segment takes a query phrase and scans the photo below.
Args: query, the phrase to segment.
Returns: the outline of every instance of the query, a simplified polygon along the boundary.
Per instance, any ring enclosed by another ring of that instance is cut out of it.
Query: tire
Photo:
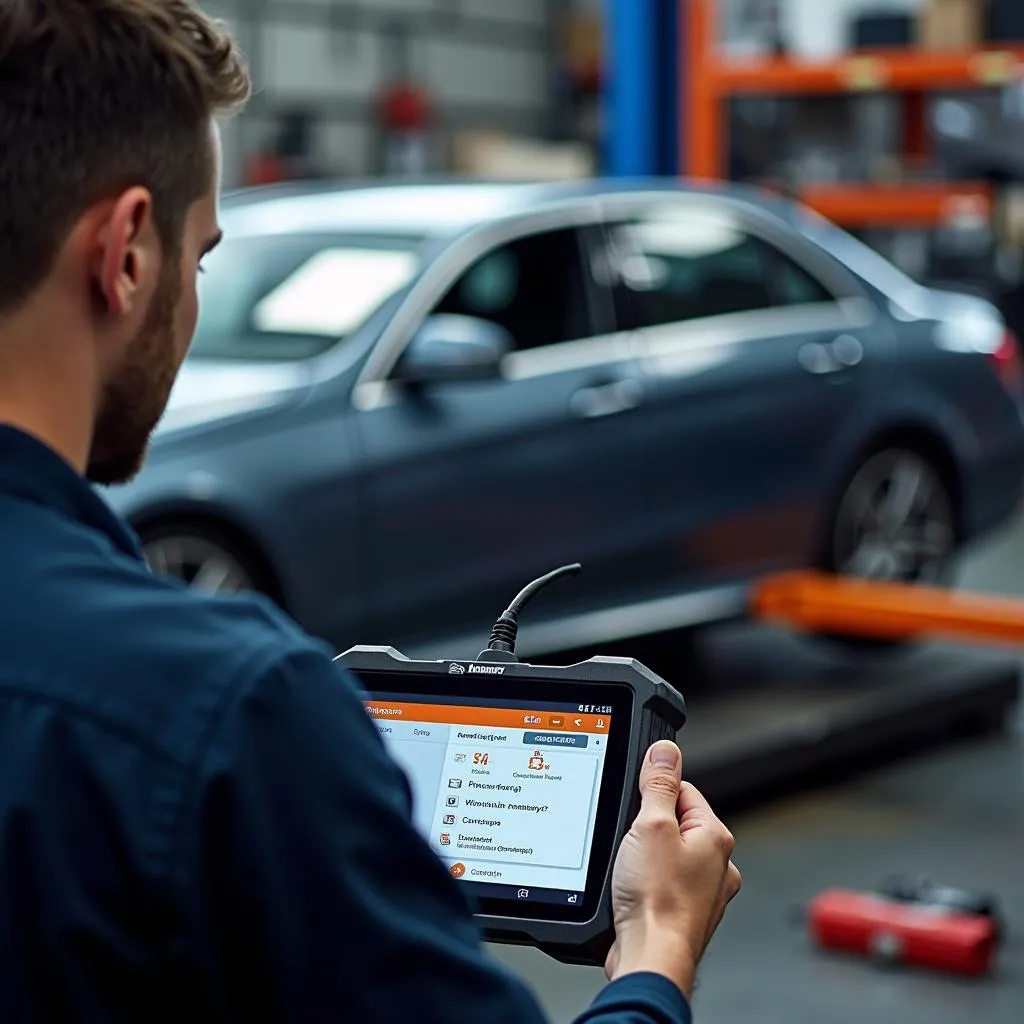
[[[957,548],[957,513],[950,479],[934,459],[912,446],[891,446],[874,451],[850,477],[833,509],[821,566],[828,572],[857,578],[940,585],[949,579]],[[826,639],[856,650],[891,650],[905,646],[901,641],[869,640],[828,635]]]
[[[249,545],[227,529],[213,524],[182,521],[161,523],[138,530],[144,555],[153,572],[170,576],[191,587],[211,593],[226,594],[245,592],[257,592],[277,600],[276,589],[262,561]]]

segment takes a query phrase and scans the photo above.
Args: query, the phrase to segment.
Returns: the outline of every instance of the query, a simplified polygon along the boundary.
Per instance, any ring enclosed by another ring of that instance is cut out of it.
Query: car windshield
[[[205,258],[199,281],[200,314],[190,358],[289,361],[315,357],[354,333],[382,304],[410,283],[419,270],[422,237],[312,234],[314,235],[229,238]]]

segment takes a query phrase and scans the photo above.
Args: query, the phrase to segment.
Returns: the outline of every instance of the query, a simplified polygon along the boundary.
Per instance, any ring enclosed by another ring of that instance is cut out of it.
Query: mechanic
[[[213,1021],[540,1022],[543,1014],[526,986],[488,958],[460,888],[413,827],[408,781],[386,752],[352,681],[331,662],[332,653],[261,598],[204,596],[149,572],[135,537],[92,486],[122,482],[138,471],[195,327],[200,260],[218,242],[219,139],[215,120],[243,105],[250,91],[249,76],[227,32],[185,0],[0,0],[0,781],[0,1019],[6,1022]],[[665,741],[652,748],[642,772],[642,811],[618,854],[614,882],[617,941],[606,966],[610,982],[581,1019],[600,1023],[687,1021],[696,967],[741,879],[730,859],[733,839],[698,793],[680,780],[681,752]]]

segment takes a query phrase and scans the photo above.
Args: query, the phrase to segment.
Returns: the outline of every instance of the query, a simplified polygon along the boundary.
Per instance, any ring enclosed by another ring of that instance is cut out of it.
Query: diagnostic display
[[[560,909],[584,904],[611,735],[615,729],[614,705],[608,704],[370,692],[364,702],[393,758],[404,768],[412,788],[415,823],[454,877],[465,883],[476,898],[529,904],[557,904]]]
[[[593,966],[604,965],[615,936],[611,885],[615,851],[639,810],[638,776],[644,755],[654,740],[676,737],[686,722],[685,702],[677,690],[634,659],[599,656],[567,666],[522,663],[499,648],[489,648],[474,660],[412,660],[391,647],[361,646],[336,657],[355,677],[365,706],[385,746],[410,782],[413,823],[467,896],[485,940],[530,945],[563,962]],[[501,620],[498,639],[507,634],[508,622]]]

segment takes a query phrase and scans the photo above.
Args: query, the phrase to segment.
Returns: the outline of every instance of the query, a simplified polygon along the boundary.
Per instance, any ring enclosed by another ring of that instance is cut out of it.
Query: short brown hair
[[[224,25],[205,16],[191,0],[0,0],[0,313],[18,306],[46,278],[68,231],[89,206],[137,184],[150,189],[154,200],[154,218],[165,252],[177,252],[189,207],[209,189],[213,169],[208,130],[212,117],[238,109],[249,97],[250,84],[245,65]]]

